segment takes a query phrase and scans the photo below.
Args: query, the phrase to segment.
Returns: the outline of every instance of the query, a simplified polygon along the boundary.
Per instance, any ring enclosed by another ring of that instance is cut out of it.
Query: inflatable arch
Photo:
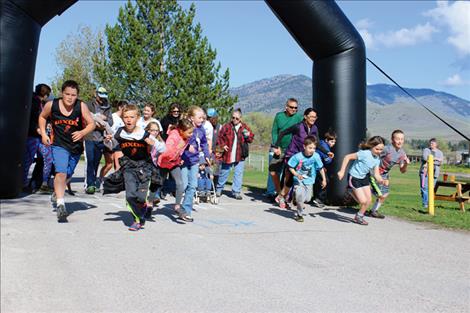
[[[366,70],[365,47],[362,39],[354,27],[334,1],[318,1],[312,0],[298,1],[264,0],[313,62],[313,105],[319,116],[318,125],[321,135],[331,127],[338,133],[338,141],[335,148],[336,160],[333,174],[338,171],[343,155],[357,150],[357,144],[365,137],[366,127]],[[17,196],[21,189],[21,162],[25,147],[37,51],[41,29],[48,21],[74,4],[78,0],[0,0],[0,54],[1,58],[0,77],[0,128],[2,153],[0,165],[0,198],[11,198]],[[339,182],[335,174],[328,188],[330,201],[339,205],[343,197],[346,184],[345,180]]]

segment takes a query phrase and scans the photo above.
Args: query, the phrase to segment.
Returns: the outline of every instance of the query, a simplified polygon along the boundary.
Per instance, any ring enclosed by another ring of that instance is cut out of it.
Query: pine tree
[[[193,23],[196,11],[193,4],[188,11],[183,10],[175,0],[137,0],[134,4],[129,1],[120,10],[117,25],[106,27],[107,45],[101,45],[100,50],[95,57],[95,71],[102,82],[109,87],[115,97],[122,98],[137,102],[151,102],[155,104],[157,111],[164,115],[170,103],[179,101],[183,106],[196,105],[204,107],[216,107],[226,115],[237,100],[228,93],[229,81],[229,73],[228,69],[221,75],[219,74],[221,67],[220,63],[215,64],[216,52],[210,45],[207,38],[202,35],[201,25]]]

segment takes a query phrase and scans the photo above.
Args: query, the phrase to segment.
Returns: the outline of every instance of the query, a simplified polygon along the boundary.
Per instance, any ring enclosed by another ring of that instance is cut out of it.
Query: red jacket
[[[217,146],[222,147],[227,146],[228,150],[223,153],[222,160],[225,163],[230,164],[231,162],[230,158],[235,137],[234,127],[232,123],[230,122],[223,125],[219,132],[217,142]],[[253,143],[254,135],[249,127],[245,123],[241,122],[237,134],[237,146],[235,163],[243,160],[241,156],[242,144],[244,142]],[[243,133],[244,130],[248,131],[248,136],[244,137]]]
[[[166,149],[163,153],[159,155],[157,164],[161,168],[172,169],[172,168],[181,164],[181,156],[188,144],[188,139],[184,140],[181,136],[178,129],[173,129],[168,132],[168,137],[166,141]]]

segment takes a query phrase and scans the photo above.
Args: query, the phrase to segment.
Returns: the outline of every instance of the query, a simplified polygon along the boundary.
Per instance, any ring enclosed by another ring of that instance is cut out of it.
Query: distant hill
[[[383,84],[367,85],[367,127],[371,134],[378,134],[386,136],[394,129],[399,128],[403,129],[409,138],[426,139],[434,136],[451,140],[462,140],[462,137],[443,124],[397,87],[393,85]],[[298,98],[301,111],[312,106],[312,80],[304,75],[279,75],[274,77],[252,82],[230,90],[231,94],[238,95],[239,102],[234,106],[242,108],[243,112],[265,112],[269,114],[274,114],[282,109],[286,99],[290,97]],[[470,101],[455,96],[450,94],[429,89],[416,89],[406,88],[407,91],[466,135],[470,135]]]

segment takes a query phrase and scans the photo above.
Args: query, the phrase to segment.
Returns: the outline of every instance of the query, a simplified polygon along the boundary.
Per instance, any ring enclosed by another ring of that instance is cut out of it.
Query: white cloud
[[[367,49],[373,49],[374,47],[375,41],[372,33],[371,33],[366,29],[358,29],[358,31],[363,39],[364,42]]]
[[[462,55],[466,55],[470,54],[470,2],[466,1],[457,1],[450,3],[447,1],[437,1],[437,7],[424,13],[426,16],[430,16],[436,20],[436,22],[447,25],[450,29],[451,35],[448,39],[448,42],[457,48],[457,49]]]
[[[459,74],[455,74],[449,77],[448,77],[444,83],[445,86],[454,87],[460,86],[469,85],[469,82],[462,79]]]
[[[355,25],[358,29],[367,29],[371,27],[374,23],[375,22],[373,22],[367,18],[363,19],[362,19],[356,22]]]
[[[430,41],[433,33],[438,31],[429,22],[423,25],[420,24],[411,29],[407,28],[403,28],[396,31],[392,31],[385,33],[377,34],[376,39],[386,47],[405,46],[410,46],[415,45],[422,42]]]

